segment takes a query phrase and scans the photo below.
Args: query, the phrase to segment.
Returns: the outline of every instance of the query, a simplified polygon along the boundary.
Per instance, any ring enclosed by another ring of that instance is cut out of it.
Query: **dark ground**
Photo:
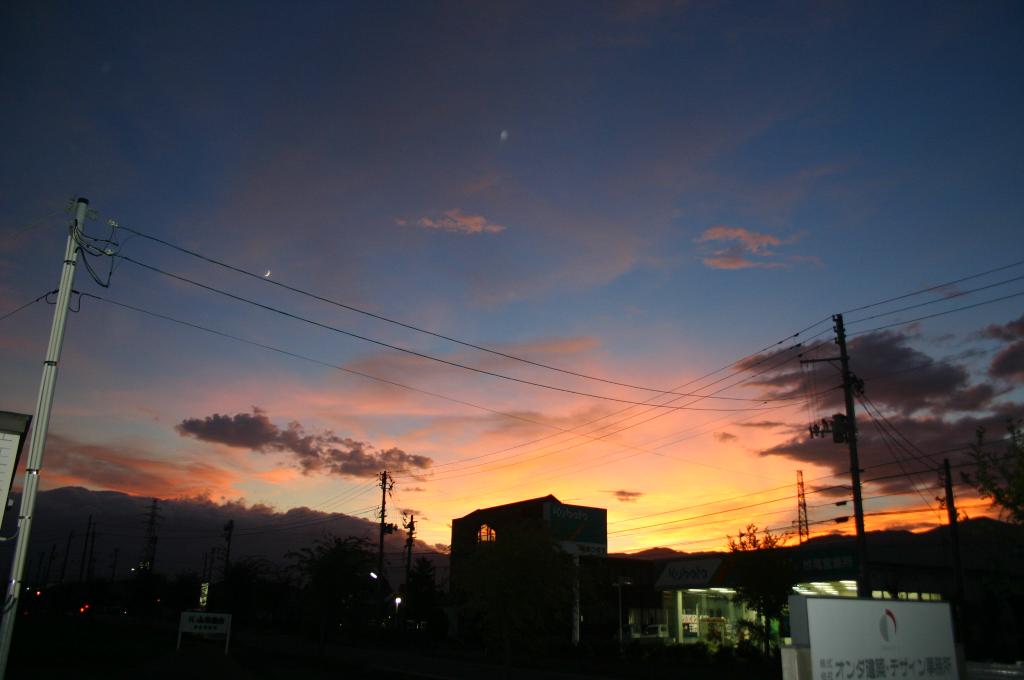
[[[517,667],[508,670],[476,653],[439,648],[397,649],[390,647],[328,647],[322,656],[309,640],[281,635],[244,632],[232,635],[230,654],[225,657],[223,641],[184,636],[180,653],[175,651],[176,630],[170,625],[118,617],[92,616],[18,620],[8,675],[12,680],[26,679],[73,678],[112,680],[122,678],[214,678],[228,680],[243,678],[271,679],[372,678],[376,680],[500,678],[554,680],[597,678],[661,679],[685,675],[690,680],[732,679],[775,680],[781,675],[777,663],[766,665],[746,663],[680,664],[664,659],[618,658],[613,655],[578,654],[571,658],[525,661],[529,668]]]

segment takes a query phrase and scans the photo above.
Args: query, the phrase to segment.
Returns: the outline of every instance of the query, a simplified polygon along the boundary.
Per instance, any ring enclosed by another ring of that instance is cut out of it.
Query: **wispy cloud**
[[[498,233],[505,230],[505,226],[494,223],[482,215],[473,215],[467,214],[458,209],[451,209],[444,212],[441,216],[435,217],[423,216],[415,223],[424,228],[470,235],[486,233]],[[405,223],[399,220],[399,224]]]
[[[700,244],[716,244],[720,246],[703,256],[702,261],[707,267],[715,269],[740,269],[757,268],[774,269],[783,268],[801,263],[821,264],[820,259],[814,256],[798,255],[784,255],[778,252],[777,248],[799,240],[800,234],[784,239],[771,234],[754,232],[741,227],[713,226],[704,231],[695,241]]]
[[[643,495],[643,492],[626,490],[616,490],[611,492],[616,499],[621,502],[634,502]]]
[[[713,436],[720,443],[726,443],[738,440],[738,438],[736,435],[726,432],[715,432]]]

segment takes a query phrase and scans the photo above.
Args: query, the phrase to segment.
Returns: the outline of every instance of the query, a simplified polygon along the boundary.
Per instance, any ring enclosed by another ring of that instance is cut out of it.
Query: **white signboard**
[[[3,501],[0,505],[0,522],[1,524],[8,504],[10,491],[20,452],[31,418],[26,415],[8,412],[0,412],[0,497]]]
[[[826,598],[793,596],[789,599],[793,645],[809,646],[812,680],[959,680],[949,603],[894,600],[876,600],[845,598]]]
[[[9,496],[9,491],[15,470],[17,454],[21,441],[20,435],[0,431],[0,483],[2,490],[2,505],[0,505],[0,523],[4,516]]]
[[[181,638],[183,633],[197,634],[207,636],[225,636],[225,654],[228,653],[230,640],[231,614],[200,611],[186,611],[181,614],[179,625],[177,648],[181,648]]]

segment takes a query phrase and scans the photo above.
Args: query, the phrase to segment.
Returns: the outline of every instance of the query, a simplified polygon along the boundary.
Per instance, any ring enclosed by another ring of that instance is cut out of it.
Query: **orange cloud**
[[[486,218],[480,215],[468,215],[457,209],[444,211],[443,216],[437,218],[423,217],[418,220],[417,224],[425,228],[465,234],[498,233],[505,230],[504,226],[491,222]]]

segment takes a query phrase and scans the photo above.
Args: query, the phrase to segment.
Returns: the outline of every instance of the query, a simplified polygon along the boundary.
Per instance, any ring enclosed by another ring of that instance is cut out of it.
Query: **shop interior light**
[[[695,588],[694,588],[687,589],[687,592],[696,593],[701,593],[706,592],[706,589]]]

